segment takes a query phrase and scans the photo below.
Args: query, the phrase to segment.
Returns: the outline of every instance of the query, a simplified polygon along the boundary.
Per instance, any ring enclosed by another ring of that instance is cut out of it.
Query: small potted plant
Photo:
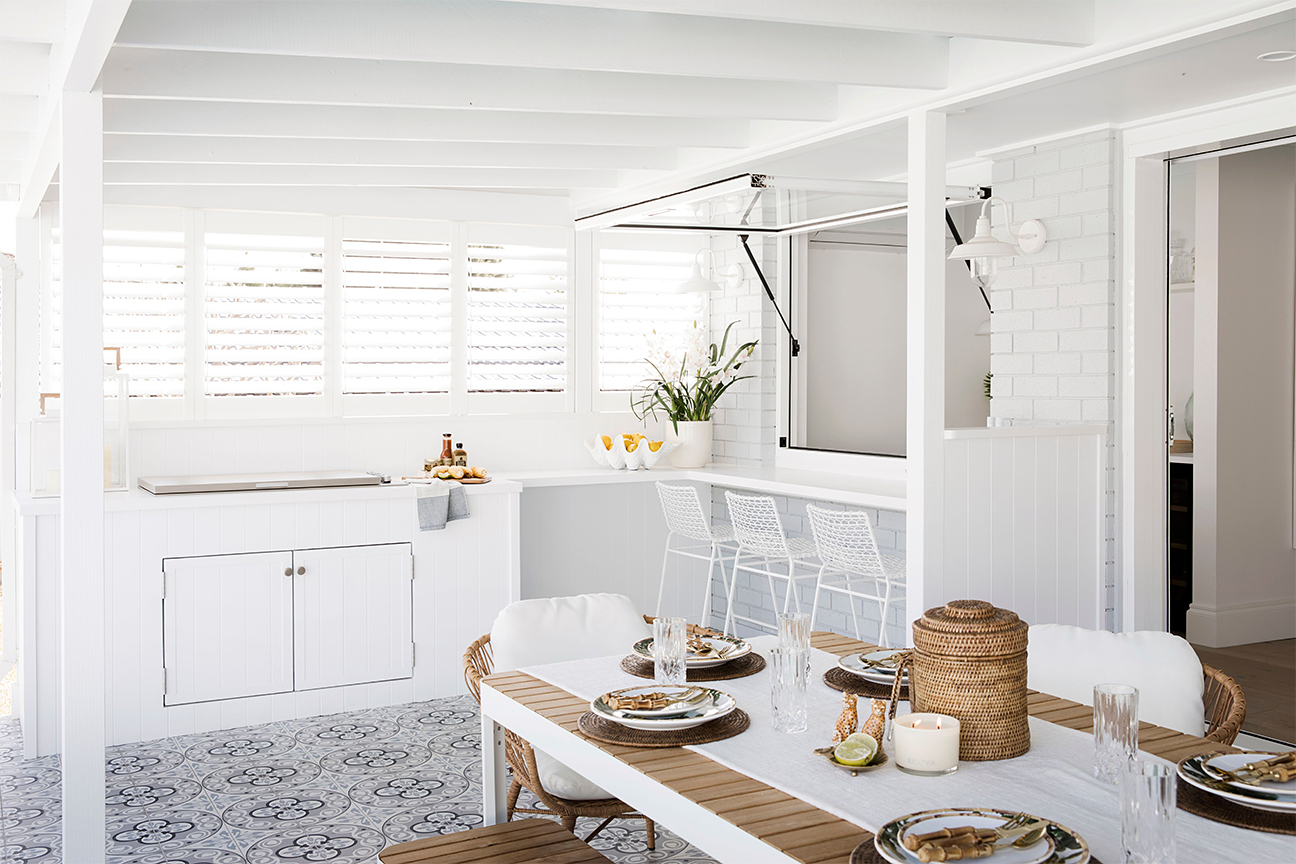
[[[745,342],[728,353],[728,341],[734,321],[727,326],[721,343],[707,346],[704,332],[694,323],[681,348],[667,348],[657,337],[652,340],[647,361],[656,374],[637,385],[631,395],[631,408],[641,421],[650,415],[656,419],[660,410],[671,422],[680,444],[671,455],[672,464],[678,467],[702,467],[710,461],[713,437],[712,414],[719,399],[733,384],[755,376],[738,374],[741,366],[753,355],[758,340]]]

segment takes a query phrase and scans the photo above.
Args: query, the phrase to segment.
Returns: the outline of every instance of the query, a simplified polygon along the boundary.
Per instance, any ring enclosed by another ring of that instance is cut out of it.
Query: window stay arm
[[[749,235],[739,234],[739,239],[765,291],[789,336],[790,342],[791,356],[795,357],[799,355],[800,346],[787,320],[780,309],[768,282],[753,254],[748,244]]]

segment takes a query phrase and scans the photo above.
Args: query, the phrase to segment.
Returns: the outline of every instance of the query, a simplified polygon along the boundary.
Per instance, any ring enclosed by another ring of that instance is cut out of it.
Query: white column
[[[907,388],[907,563],[906,644],[912,644],[911,624],[927,609],[949,598],[943,597],[942,571],[944,458],[945,341],[945,114],[920,111],[910,114],[908,123]]]
[[[102,92],[89,93],[63,92],[61,106],[60,208],[63,273],[63,368],[61,436],[62,486],[60,515],[61,677],[61,720],[63,860],[92,864],[105,861],[105,800],[104,767],[105,735],[103,429],[103,165]]]

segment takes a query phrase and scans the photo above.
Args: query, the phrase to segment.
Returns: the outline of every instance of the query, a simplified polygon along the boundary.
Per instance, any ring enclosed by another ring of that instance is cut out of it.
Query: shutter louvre
[[[472,392],[563,392],[566,388],[568,249],[552,247],[472,244],[468,248],[469,337],[468,342],[468,390]]]
[[[695,255],[689,252],[656,250],[633,250],[604,248],[600,250],[599,275],[600,307],[599,336],[600,347],[599,388],[605,392],[628,391],[655,372],[646,361],[649,336],[654,332],[667,338],[680,337],[697,321],[704,324],[705,295],[674,293],[675,287],[689,277]]]

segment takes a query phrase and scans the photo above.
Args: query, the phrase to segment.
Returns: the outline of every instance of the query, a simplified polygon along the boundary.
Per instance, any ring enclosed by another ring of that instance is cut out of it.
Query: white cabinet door
[[[412,554],[408,543],[294,551],[295,690],[305,690],[411,677],[413,658],[412,631]]]
[[[278,552],[164,559],[163,639],[164,647],[165,706],[293,691],[292,598],[294,580],[285,575],[293,565],[291,552]]]

